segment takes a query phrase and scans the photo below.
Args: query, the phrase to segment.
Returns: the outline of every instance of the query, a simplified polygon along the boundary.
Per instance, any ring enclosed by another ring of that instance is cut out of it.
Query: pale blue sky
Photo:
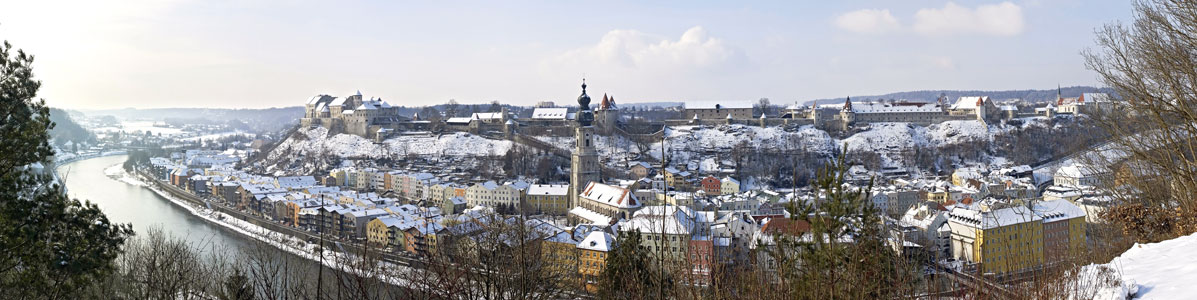
[[[743,105],[765,96],[780,104],[822,98],[930,89],[1044,89],[1062,85],[1098,85],[1095,74],[1085,69],[1079,51],[1092,45],[1094,29],[1106,23],[1131,20],[1131,4],[1126,1],[778,1],[774,2],[616,1],[471,2],[313,1],[129,1],[109,2],[0,0],[0,37],[37,55],[35,70],[44,83],[41,95],[52,105],[75,108],[166,107],[265,107],[298,105],[318,92],[343,96],[358,90],[403,106],[428,105],[455,99],[466,104],[491,101],[527,105],[543,100],[572,103],[584,73],[594,94],[611,93],[621,102],[678,101]]]

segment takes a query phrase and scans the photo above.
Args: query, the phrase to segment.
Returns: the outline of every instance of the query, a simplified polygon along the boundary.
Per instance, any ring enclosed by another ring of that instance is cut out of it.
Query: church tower
[[[594,129],[590,124],[594,119],[594,115],[589,106],[591,100],[585,90],[587,86],[583,79],[582,93],[578,98],[579,110],[576,116],[576,123],[575,130],[576,144],[571,157],[571,179],[570,183],[573,191],[570,196],[571,201],[570,207],[577,206],[579,202],[578,198],[590,182],[598,182],[600,178],[598,155],[593,141]]]

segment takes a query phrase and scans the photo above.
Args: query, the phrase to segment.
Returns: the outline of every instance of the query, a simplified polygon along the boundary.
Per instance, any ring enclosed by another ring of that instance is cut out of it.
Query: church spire
[[[1057,105],[1062,105],[1063,98],[1062,97],[1062,89],[1060,85],[1058,83],[1057,94]]]

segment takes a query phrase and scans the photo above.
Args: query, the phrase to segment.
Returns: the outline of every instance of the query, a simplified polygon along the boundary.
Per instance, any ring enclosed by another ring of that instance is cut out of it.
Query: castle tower
[[[570,196],[571,200],[570,208],[579,204],[578,198],[590,182],[600,182],[600,170],[596,148],[593,142],[594,130],[590,123],[594,119],[593,112],[589,110],[590,97],[585,93],[586,85],[583,80],[582,93],[578,98],[579,110],[576,117],[577,123],[575,129],[576,144],[571,157],[571,179],[570,183],[573,191]]]
[[[616,108],[613,96],[609,96],[605,94],[596,111],[594,111],[596,129],[598,133],[605,135],[609,135],[617,124],[616,124],[619,117],[619,112]]]
[[[979,97],[976,103],[976,116],[979,121],[985,122],[986,120],[987,114],[985,106],[987,103],[984,101],[985,97]]]
[[[841,115],[841,125],[843,130],[846,131],[849,127],[855,123],[855,114],[853,110],[851,101],[849,96],[846,100],[843,108],[840,113]]]

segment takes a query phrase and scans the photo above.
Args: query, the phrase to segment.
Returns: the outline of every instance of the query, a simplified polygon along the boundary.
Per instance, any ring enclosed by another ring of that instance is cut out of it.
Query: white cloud
[[[633,30],[612,30],[604,35],[597,44],[569,51],[550,59],[549,64],[556,66],[586,64],[594,63],[620,66],[633,69],[673,68],[677,67],[698,68],[719,66],[742,57],[742,53],[722,40],[711,36],[700,25],[689,29],[676,40],[670,39]]]
[[[928,64],[939,68],[945,70],[955,70],[955,63],[953,58],[945,56],[928,56],[924,58]]]
[[[949,2],[942,8],[929,8],[921,9],[915,14],[912,28],[915,32],[925,35],[933,35],[937,36],[963,34],[981,34],[999,36],[1013,36],[1021,33],[1025,27],[1021,7],[1011,2],[1004,2],[996,4],[981,5],[972,9]]]
[[[901,26],[896,18],[892,15],[888,9],[862,9],[842,14],[837,17],[834,22],[837,27],[848,31],[857,33],[876,34],[899,30]]]
[[[943,36],[973,34],[1000,36],[1013,36],[1022,33],[1025,27],[1021,6],[1008,1],[1003,3],[981,5],[974,8],[964,7],[948,1],[942,8],[920,8],[913,17],[913,23],[909,26],[905,26],[886,9],[864,9],[848,12],[836,17],[834,24],[841,29],[851,32],[866,34],[877,34],[895,32],[911,32],[928,36]]]

